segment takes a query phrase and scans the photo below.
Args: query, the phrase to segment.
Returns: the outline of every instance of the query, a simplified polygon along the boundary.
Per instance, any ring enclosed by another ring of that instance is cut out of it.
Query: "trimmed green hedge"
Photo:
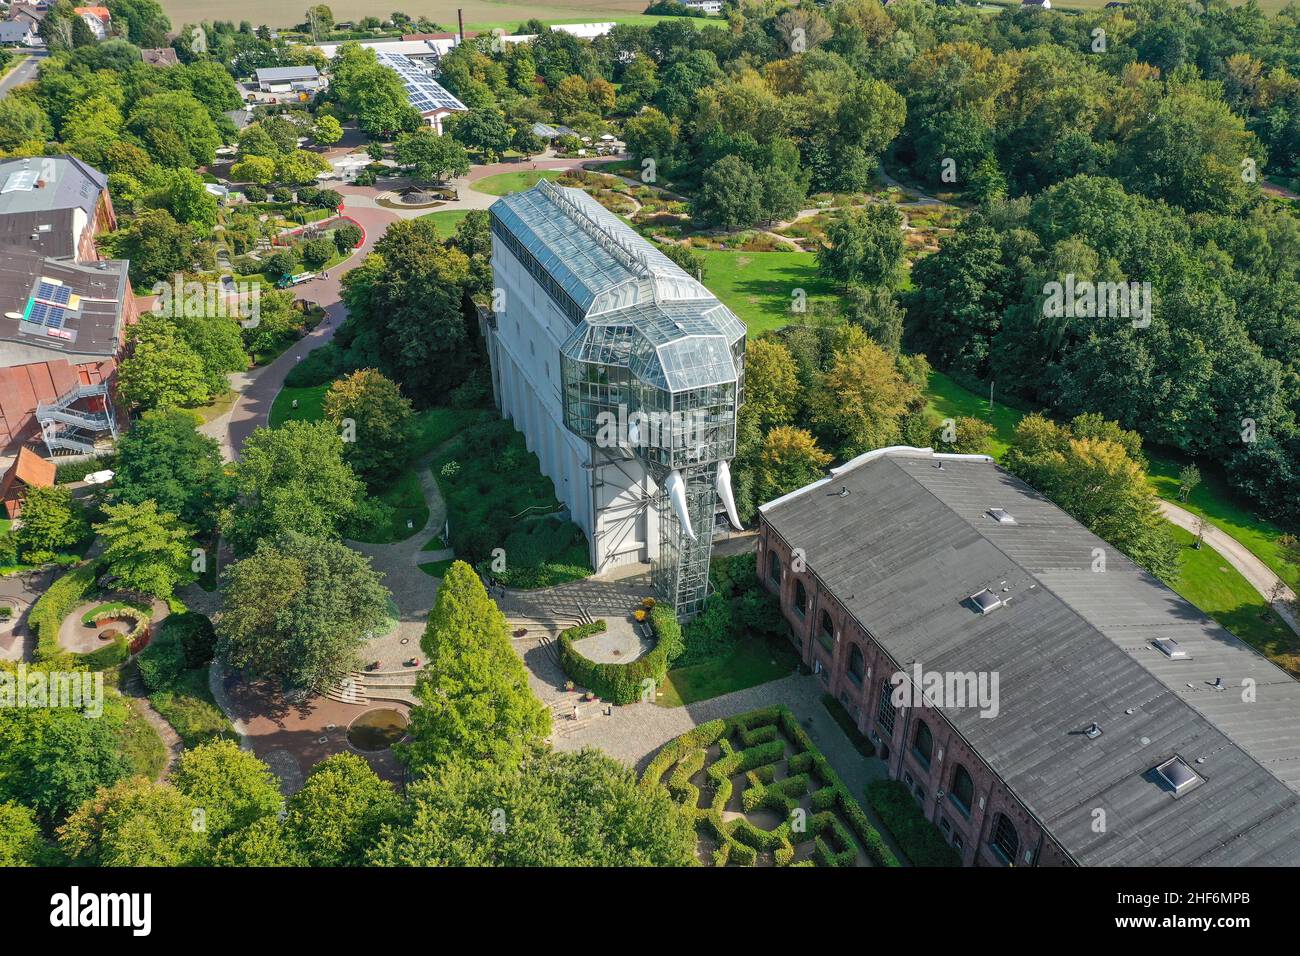
[[[905,785],[897,780],[881,780],[868,785],[866,789],[866,799],[914,865],[922,867],[960,867],[960,859],[954,849],[945,842],[939,830],[925,818]]]
[[[681,628],[671,610],[657,605],[650,612],[649,619],[656,636],[656,646],[641,657],[626,663],[598,663],[585,658],[574,646],[575,641],[607,629],[606,621],[599,620],[562,631],[559,637],[561,667],[574,683],[591,691],[601,698],[620,705],[630,704],[640,700],[644,681],[649,678],[657,688],[664,679],[671,663],[681,652]]]
[[[713,865],[754,865],[760,851],[771,851],[778,866],[807,865],[849,866],[856,862],[858,842],[875,866],[894,867],[901,865],[859,805],[788,708],[778,705],[703,724],[669,742],[652,758],[640,780],[642,787],[658,787],[671,768],[667,787],[675,798],[696,810],[698,825],[720,843],[712,858]],[[721,814],[734,793],[733,776],[744,773],[748,784],[741,802],[746,813],[765,806],[788,817],[770,832],[754,826],[744,819],[725,822]],[[708,808],[699,808],[699,789],[689,782],[706,760],[706,750],[716,742],[721,756],[704,769],[714,789]],[[812,809],[805,832],[793,832],[790,816],[800,798],[809,793]],[[794,863],[795,844],[816,840],[812,859]],[[787,759],[787,777],[774,781],[775,764],[785,756],[787,738],[795,749]],[[732,736],[740,742],[742,750],[732,746]]]
[[[36,639],[35,659],[38,663],[45,664],[68,661],[74,656],[60,648],[58,641],[60,625],[68,613],[79,603],[95,584],[98,569],[96,562],[88,562],[75,567],[51,583],[44,593],[31,608],[28,619],[29,625]]]

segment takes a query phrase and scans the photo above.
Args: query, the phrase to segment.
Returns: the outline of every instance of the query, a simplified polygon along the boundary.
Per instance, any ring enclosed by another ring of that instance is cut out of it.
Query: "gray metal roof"
[[[302,80],[314,80],[319,78],[319,72],[315,66],[306,65],[302,66],[275,67],[256,69],[256,77],[259,82],[272,82]]]
[[[12,159],[0,161],[0,216],[81,208],[92,219],[100,193],[107,188],[108,176],[72,156],[54,156]]]
[[[820,482],[762,507],[764,518],[792,547],[803,548],[809,569],[905,670],[918,660],[926,671],[999,672],[1000,712],[984,719],[974,709],[945,709],[953,725],[1074,859],[1084,865],[1299,865],[1300,854],[1300,684],[1079,524],[1036,491],[987,460],[911,449],[865,455]],[[1154,768],[1178,755],[1205,781],[1176,796],[1154,776]],[[1007,604],[980,615],[966,599],[985,587]],[[1156,637],[1174,637],[1189,656],[1173,660],[1151,644]],[[1016,524],[1000,523],[988,514],[990,508],[1006,508]],[[1092,831],[1096,809],[1106,810],[1106,832]],[[1103,732],[1093,740],[1081,733],[1094,720]],[[1243,681],[1254,681],[1254,700],[1243,695]],[[1095,570],[1097,553],[1105,554],[1105,570]]]

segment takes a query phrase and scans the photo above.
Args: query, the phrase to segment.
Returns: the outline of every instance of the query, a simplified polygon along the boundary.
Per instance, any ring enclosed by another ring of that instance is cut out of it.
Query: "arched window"
[[[933,738],[931,730],[925,722],[918,720],[913,742],[913,753],[924,767],[929,768],[933,746]]]
[[[973,805],[974,791],[974,784],[971,776],[964,766],[957,765],[954,774],[950,794],[952,801],[965,816],[969,816]]]
[[[779,557],[774,551],[769,553],[769,578],[772,583],[779,585],[781,581],[781,562]]]
[[[859,646],[855,643],[850,645],[848,668],[848,678],[856,685],[860,687],[864,681],[866,668],[864,654]]]
[[[797,614],[801,617],[806,617],[808,596],[805,587],[801,581],[796,582],[794,607]]]
[[[1018,834],[1012,822],[1003,814],[999,813],[995,820],[991,845],[996,852],[1006,863],[1015,865],[1020,843]]]
[[[820,625],[823,636],[829,641],[833,642],[835,636],[833,620],[827,611],[823,610],[821,614]]]

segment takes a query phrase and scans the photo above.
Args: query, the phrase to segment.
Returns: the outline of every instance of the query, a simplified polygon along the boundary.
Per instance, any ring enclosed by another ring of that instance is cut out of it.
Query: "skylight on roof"
[[[1152,642],[1155,647],[1172,659],[1186,659],[1188,655],[1185,649],[1182,648],[1178,641],[1170,638],[1160,638]]]
[[[1155,768],[1156,773],[1162,781],[1170,786],[1176,795],[1184,792],[1203,780],[1181,757],[1176,756]]]
[[[989,509],[987,513],[996,521],[1000,524],[1005,524],[1012,525],[1016,524],[1016,520],[1009,512],[1002,508],[998,507]]]
[[[1002,598],[989,589],[985,588],[971,595],[969,599],[981,614],[987,614],[1001,606],[1005,603]]]

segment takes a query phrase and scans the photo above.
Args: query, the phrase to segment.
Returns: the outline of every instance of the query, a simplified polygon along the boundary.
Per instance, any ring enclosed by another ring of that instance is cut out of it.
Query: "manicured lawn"
[[[1240,542],[1294,588],[1300,590],[1300,571],[1285,564],[1278,553],[1276,539],[1284,532],[1279,527],[1256,515],[1250,507],[1239,502],[1223,478],[1212,465],[1201,463],[1203,481],[1192,493],[1187,503],[1178,501],[1178,473],[1187,460],[1172,452],[1147,449],[1151,482],[1159,496],[1207,519]],[[995,459],[1002,457],[1014,436],[1014,429],[1024,412],[996,403],[991,417],[988,411],[988,396],[976,395],[941,372],[935,371],[931,376],[928,390],[929,408],[941,417],[974,416],[990,422],[997,428],[989,450]]]
[[[936,370],[931,373],[927,394],[930,410],[940,418],[974,417],[992,424],[996,430],[990,441],[990,454],[996,459],[1000,458],[1006,451],[1014,437],[1015,428],[1025,413],[996,402],[990,415],[988,396],[979,396],[963,387],[945,374]]]
[[[440,237],[446,238],[451,236],[470,210],[462,209],[437,211],[425,214],[419,219],[432,221],[437,228]]]
[[[1265,600],[1217,551],[1204,543],[1199,551],[1193,548],[1194,534],[1171,525],[1171,531],[1182,548],[1180,553],[1181,575],[1173,586],[1176,591],[1230,631],[1282,667],[1300,676],[1300,640],[1267,604]]]
[[[655,701],[661,707],[676,707],[705,700],[788,676],[799,662],[792,647],[777,640],[748,638],[739,642],[731,653],[698,665],[670,670]]]
[[[1151,482],[1161,497],[1205,518],[1241,543],[1291,586],[1293,590],[1300,591],[1300,570],[1281,561],[1276,542],[1283,531],[1268,520],[1258,517],[1250,507],[1238,501],[1222,476],[1212,465],[1200,462],[1203,481],[1191,494],[1185,503],[1178,500],[1178,473],[1185,463],[1170,453],[1149,452]]]
[[[563,170],[534,170],[530,169],[517,172],[503,173],[487,177],[472,184],[471,188],[478,192],[496,196],[502,196],[531,188],[541,179],[553,180],[562,175]]]
[[[303,388],[283,387],[274,399],[268,420],[269,427],[277,427],[288,421],[319,421],[323,416],[323,401],[329,385],[320,385]],[[298,400],[298,407],[294,408],[292,403]]]
[[[795,290],[803,289],[809,303],[835,298],[832,283],[817,275],[815,254],[799,252],[745,252],[725,250],[695,250],[705,262],[704,284],[746,323],[751,334],[771,330],[804,319],[807,315],[792,311]]]
[[[440,579],[444,576],[452,564],[456,559],[446,559],[444,560],[420,564],[419,567],[423,572],[435,578]]]
[[[428,541],[420,550],[427,552],[439,551],[448,547],[441,536],[435,536]]]
[[[386,523],[366,528],[364,532],[356,535],[355,539],[366,543],[385,544],[403,540],[423,528],[428,519],[429,513],[423,494],[418,473],[413,470],[402,472],[393,483],[374,496],[390,507],[389,519]]]

